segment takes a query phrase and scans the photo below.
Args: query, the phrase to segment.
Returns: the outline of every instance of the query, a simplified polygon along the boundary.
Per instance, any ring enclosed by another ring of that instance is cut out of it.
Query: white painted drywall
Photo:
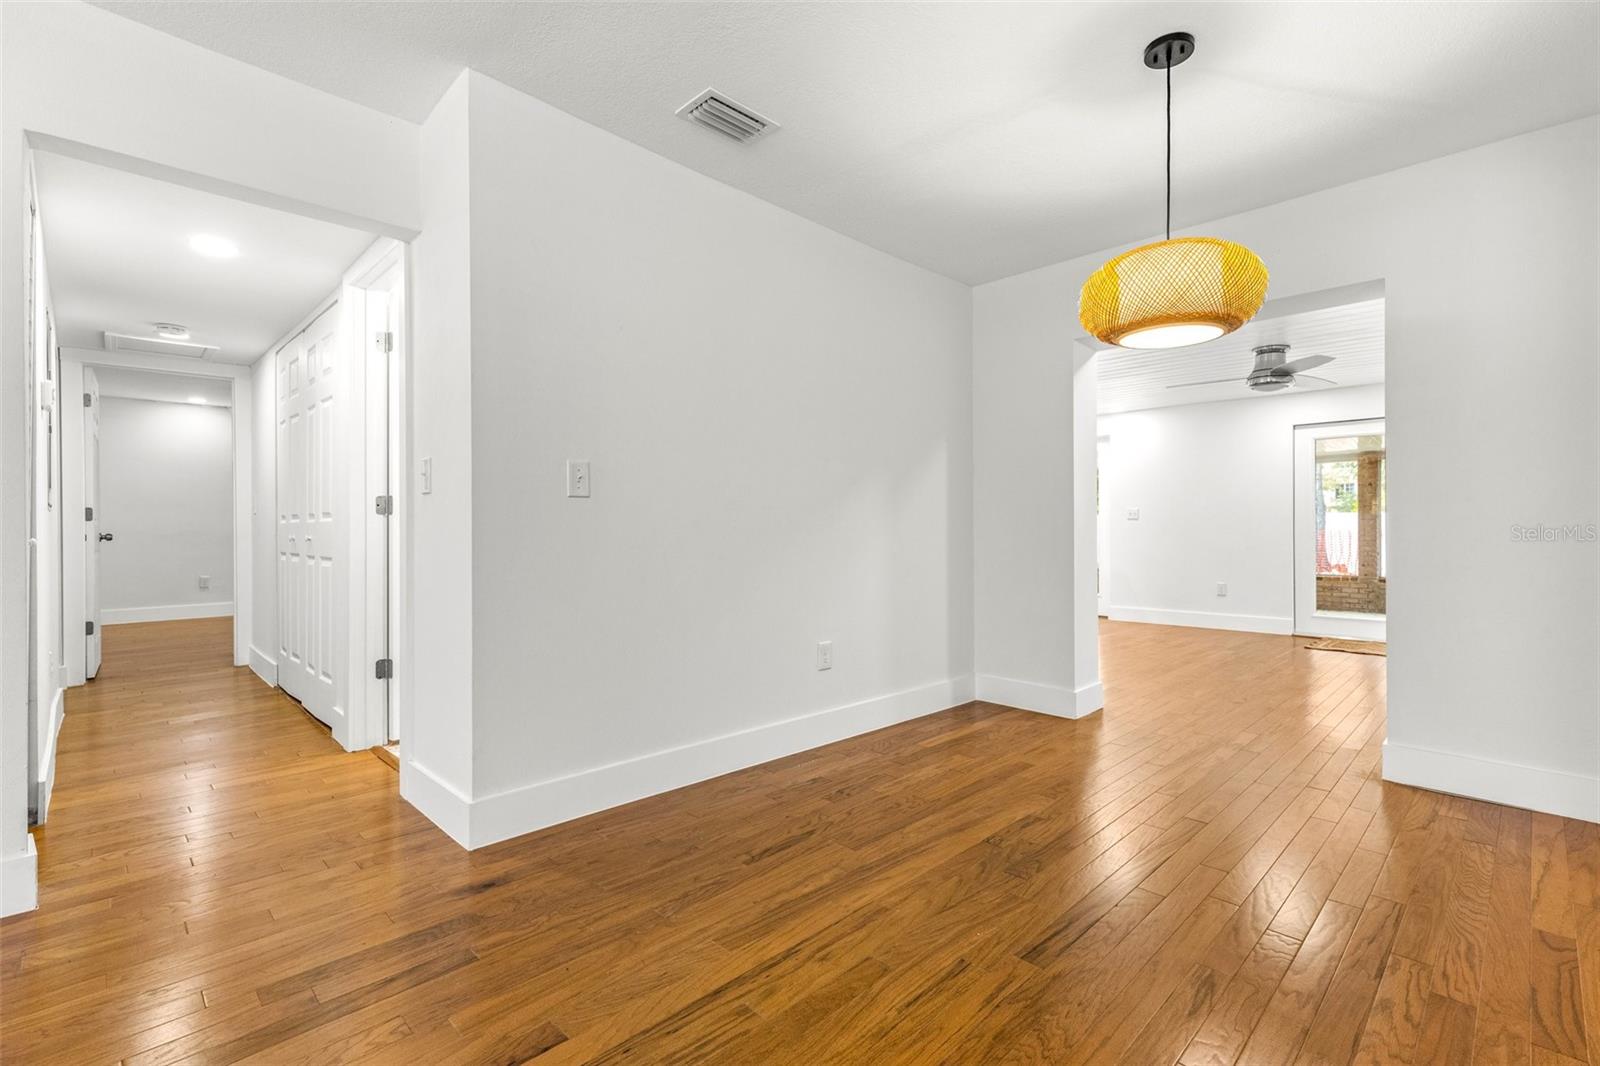
[[[470,832],[476,844],[964,699],[971,692],[970,303],[967,288],[896,260],[681,167],[476,74],[441,103],[424,134],[424,235],[417,250],[415,394],[431,401],[417,407],[416,455],[434,457],[434,495],[416,497],[416,645],[455,616],[430,621],[424,585],[461,570],[462,542],[443,533],[471,507],[470,600],[458,589],[452,612],[471,603],[471,691],[445,701],[417,692],[417,712],[460,717],[469,699],[473,738],[471,796],[488,810]],[[470,272],[425,265],[427,241],[462,238],[439,231],[430,212],[460,198],[463,179],[470,192]],[[563,467],[568,458],[592,463],[593,497],[566,499]],[[471,334],[439,333],[440,307],[461,306],[470,274]],[[449,407],[458,430],[470,406],[471,464],[437,421]],[[815,670],[815,645],[833,641],[834,669]],[[449,164],[463,139],[470,141],[470,174]]]
[[[252,570],[254,575],[250,657],[251,668],[270,683],[276,685],[277,613],[278,575],[277,565],[275,500],[276,494],[276,352],[269,352],[251,365],[252,400],[254,404],[251,484]]]
[[[1243,242],[1262,255],[1272,274],[1271,297],[1298,295],[1379,279],[1385,283],[1390,514],[1389,680],[1387,774],[1422,785],[1600,820],[1600,695],[1594,663],[1600,640],[1600,546],[1591,541],[1526,542],[1511,527],[1600,522],[1600,440],[1595,413],[1600,384],[1597,248],[1600,120],[1591,117],[1211,223],[1197,230]],[[1058,685],[1073,684],[1071,598],[1094,593],[1074,579],[1065,501],[1071,497],[1073,391],[1068,380],[1076,294],[1085,276],[1118,248],[982,286],[974,291],[978,671]]]
[[[6,893],[0,912],[31,905],[32,867],[31,842],[26,829],[26,506],[22,463],[27,384],[23,374],[26,335],[22,307],[26,209],[24,187],[25,150],[29,137],[102,160],[114,152],[118,164],[197,187],[378,232],[408,236],[418,228],[417,127],[175,38],[87,4],[0,5],[0,328],[0,540],[0,868]]]
[[[1108,573],[1103,574],[1111,618],[1287,634],[1293,627],[1293,430],[1296,425],[1384,416],[1383,386],[1374,385],[1169,407],[1100,416],[1097,431],[1106,444],[1101,472],[1102,505],[1107,509]],[[1219,581],[1229,586],[1226,598],[1215,594]],[[1138,509],[1139,520],[1128,520],[1128,509]]]
[[[103,621],[108,624],[157,618],[230,614],[233,595],[233,479],[232,414],[228,408],[103,396],[100,423],[101,468],[99,529],[116,537],[100,551],[100,599]],[[198,588],[199,575],[210,576],[210,589]]]
[[[415,341],[410,350],[410,469],[399,476],[409,476],[414,505],[401,514],[410,548],[406,578],[411,595],[411,633],[401,641],[414,650],[411,664],[401,664],[401,793],[464,843],[468,832],[456,820],[472,793],[474,760],[473,651],[473,463],[472,440],[474,349],[468,130],[468,76],[464,73],[443,97],[423,128],[421,174],[422,232],[413,244],[412,313]],[[424,462],[432,469],[431,490],[425,493],[419,471]],[[510,475],[515,464],[499,461],[499,469]]]

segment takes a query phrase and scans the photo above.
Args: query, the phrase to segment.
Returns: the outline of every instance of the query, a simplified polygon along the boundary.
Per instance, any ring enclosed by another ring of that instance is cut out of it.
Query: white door
[[[96,676],[101,664],[101,630],[98,576],[101,545],[99,493],[99,431],[100,399],[95,371],[86,365],[83,369],[83,388],[87,398],[84,415],[84,497],[86,524],[85,541],[85,560],[86,676],[90,680]]]
[[[279,568],[279,684],[322,722],[334,726],[339,626],[334,600],[343,520],[335,486],[337,400],[339,373],[339,312],[335,304],[278,354],[277,494],[277,544]]]
[[[1386,438],[1383,420],[1296,427],[1294,457],[1295,527],[1295,632],[1301,635],[1380,641],[1386,640],[1387,573],[1386,568]]]

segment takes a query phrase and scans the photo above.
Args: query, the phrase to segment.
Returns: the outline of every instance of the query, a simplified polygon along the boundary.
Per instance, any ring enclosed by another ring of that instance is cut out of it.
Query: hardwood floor
[[[50,825],[39,833],[41,909],[0,922],[0,1057],[7,1063],[791,1063],[1381,1063],[1600,1063],[1600,827],[1386,784],[1377,777],[1384,711],[1384,658],[1304,650],[1292,639],[1112,623],[1102,630],[1107,711],[1074,723],[976,703],[467,854],[397,797],[395,772],[367,752],[344,753],[296,706],[229,662],[227,623],[202,620],[109,628],[102,679],[71,693]]]

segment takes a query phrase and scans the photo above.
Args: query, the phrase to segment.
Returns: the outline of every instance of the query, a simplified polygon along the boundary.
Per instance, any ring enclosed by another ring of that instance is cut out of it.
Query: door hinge
[[[96,623],[91,620],[85,622],[85,635],[90,636],[94,635],[96,627]]]
[[[393,350],[394,336],[393,332],[387,331],[381,331],[374,334],[374,342],[376,347],[385,354],[390,354]]]
[[[393,514],[393,499],[392,495],[379,495],[375,497],[375,514],[379,516],[389,516]]]
[[[92,406],[92,394],[87,392],[83,393],[83,405],[86,409]]]
[[[92,506],[85,506],[85,521],[92,521],[94,517],[94,511]]]
[[[393,660],[390,658],[383,658],[375,661],[375,679],[380,680],[388,680],[393,678]]]

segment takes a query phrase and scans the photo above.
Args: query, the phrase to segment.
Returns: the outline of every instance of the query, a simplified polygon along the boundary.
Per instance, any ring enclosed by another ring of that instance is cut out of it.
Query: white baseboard
[[[48,743],[42,766],[37,795],[37,819],[40,824],[46,822],[56,774],[56,755],[60,731],[64,721],[65,689],[58,689],[52,703],[48,728]]]
[[[1109,620],[1282,635],[1292,635],[1294,628],[1293,617],[1265,616],[1151,608],[1110,606]]]
[[[478,848],[556,824],[970,702],[974,697],[972,676],[968,675],[699,741],[470,800],[423,767],[401,760],[401,795],[465,847]]]
[[[276,660],[252,644],[249,649],[249,666],[254,673],[270,686],[276,687],[278,674]]]
[[[402,797],[455,841],[464,848],[472,848],[471,835],[471,824],[473,801],[423,766],[409,759],[402,744],[399,772],[399,790]]]
[[[102,608],[100,612],[102,625],[221,617],[231,617],[234,613],[234,606],[232,602],[178,604],[125,608]]]
[[[32,835],[27,834],[25,851],[0,859],[0,917],[8,916],[37,908],[37,856]]]
[[[1388,781],[1591,822],[1600,822],[1600,778],[1597,778],[1385,741],[1383,748],[1383,778]]]
[[[1103,693],[1098,682],[1077,689],[992,675],[979,674],[976,679],[977,698],[994,704],[1070,719],[1079,718],[1098,710],[1103,706]]]

